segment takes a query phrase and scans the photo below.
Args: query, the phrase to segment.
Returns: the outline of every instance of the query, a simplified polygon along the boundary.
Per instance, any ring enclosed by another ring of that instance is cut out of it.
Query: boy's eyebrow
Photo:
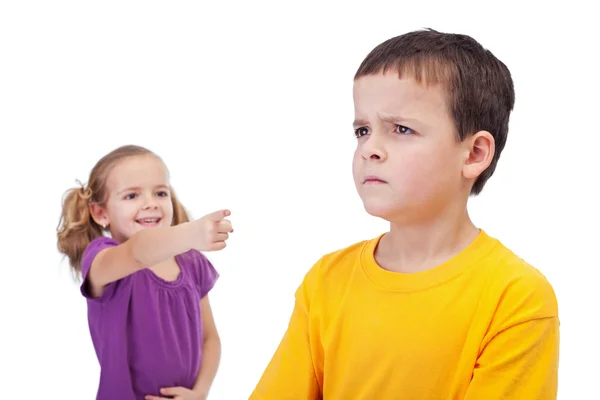
[[[379,118],[383,120],[384,121],[391,123],[408,122],[408,123],[413,122],[420,122],[416,119],[412,118],[405,118],[400,116],[396,116],[388,114],[379,114]]]
[[[395,116],[386,114],[380,114],[378,115],[380,119],[386,122],[393,123],[408,122],[419,123],[419,120],[412,118],[404,118],[399,116]],[[368,125],[368,121],[361,119],[356,119],[353,123],[353,127],[357,127],[361,126]]]

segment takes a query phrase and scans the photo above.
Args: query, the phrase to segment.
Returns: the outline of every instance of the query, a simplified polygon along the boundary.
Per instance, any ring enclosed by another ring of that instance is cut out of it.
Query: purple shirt
[[[110,284],[105,288],[101,297],[93,299],[87,290],[85,281],[94,257],[102,250],[120,244],[113,239],[106,237],[100,237],[93,240],[85,250],[82,261],[82,278],[81,293],[87,298],[89,328],[94,347],[100,364],[101,370],[97,400],[134,400],[143,399],[145,395],[160,395],[159,389],[164,387],[181,386],[191,389],[198,375],[202,357],[203,332],[200,311],[200,301],[213,287],[219,275],[210,262],[200,252],[192,250],[175,257],[181,271],[176,281],[165,281],[146,268]]]

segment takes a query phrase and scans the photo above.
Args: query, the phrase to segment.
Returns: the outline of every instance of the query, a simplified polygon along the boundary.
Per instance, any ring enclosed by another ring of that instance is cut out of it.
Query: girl
[[[69,264],[82,278],[81,293],[87,299],[90,333],[101,368],[97,399],[123,400],[154,399],[205,399],[216,373],[220,358],[220,343],[207,295],[219,276],[212,265],[200,252],[221,250],[233,229],[226,217],[230,214],[228,210],[214,212],[192,222],[169,184],[169,172],[159,157],[147,149],[137,146],[123,146],[104,156],[92,169],[87,186],[70,190],[65,197],[58,232],[58,250],[69,259]]]

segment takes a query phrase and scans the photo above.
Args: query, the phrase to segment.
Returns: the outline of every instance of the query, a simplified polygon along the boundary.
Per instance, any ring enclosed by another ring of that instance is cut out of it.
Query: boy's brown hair
[[[493,174],[507,139],[510,114],[514,106],[515,97],[513,81],[509,69],[490,52],[470,36],[459,34],[442,33],[431,29],[426,29],[407,33],[390,39],[375,47],[362,62],[355,75],[355,79],[363,76],[394,71],[398,73],[400,78],[408,76],[425,85],[442,85],[447,91],[449,110],[454,121],[458,140],[462,140],[481,130],[487,131],[495,138],[495,151],[491,164],[476,180],[471,190],[472,195],[479,194],[487,181]]]

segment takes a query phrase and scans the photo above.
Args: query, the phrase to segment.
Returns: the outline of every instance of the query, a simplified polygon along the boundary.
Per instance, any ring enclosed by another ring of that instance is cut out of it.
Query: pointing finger
[[[229,210],[225,209],[223,210],[216,211],[206,215],[207,216],[203,217],[213,221],[219,221],[226,217],[230,215],[231,213]]]

